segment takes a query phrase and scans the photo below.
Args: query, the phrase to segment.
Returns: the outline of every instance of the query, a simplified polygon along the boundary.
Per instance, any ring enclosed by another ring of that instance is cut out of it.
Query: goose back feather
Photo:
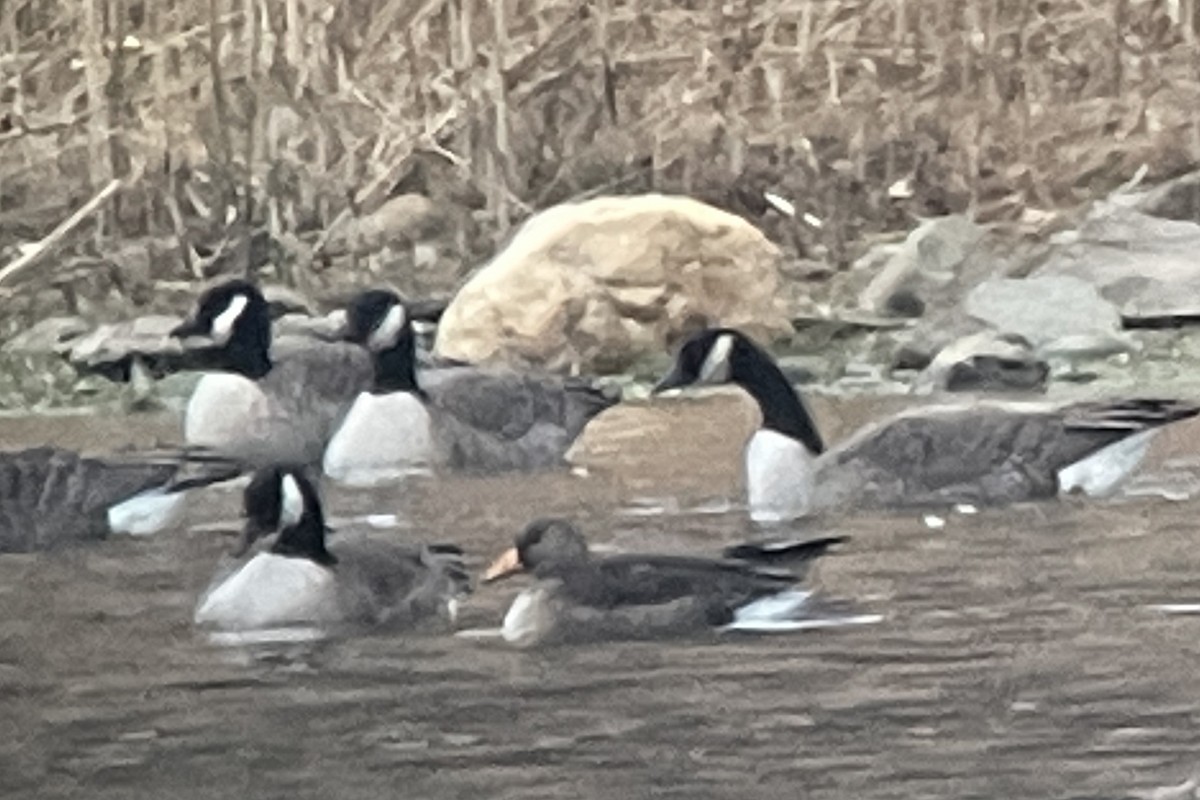
[[[147,492],[180,496],[185,490],[233,478],[240,468],[227,460],[184,450],[133,451],[102,456],[87,455],[61,448],[47,446],[0,453],[0,552],[24,552],[50,549],[70,542],[105,538],[111,531],[110,510]]]

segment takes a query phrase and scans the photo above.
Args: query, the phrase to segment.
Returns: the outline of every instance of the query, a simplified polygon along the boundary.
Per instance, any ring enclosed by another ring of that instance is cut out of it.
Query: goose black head
[[[373,356],[376,375],[376,391],[417,391],[415,371],[415,335],[407,308],[397,293],[384,289],[373,289],[361,293],[352,300],[347,310],[346,339],[367,349]]]
[[[762,413],[764,427],[799,440],[815,455],[824,451],[824,444],[810,412],[779,367],[768,353],[742,332],[731,328],[709,328],[698,332],[686,339],[679,349],[672,367],[652,390],[656,394],[672,389],[696,385],[735,384],[747,391],[757,402]]]
[[[737,376],[742,370],[744,360],[755,356],[756,346],[742,332],[729,328],[711,328],[697,332],[684,341],[678,351],[671,369],[654,387],[654,393],[692,385],[717,384],[737,381]]]
[[[588,547],[581,533],[568,521],[556,518],[544,518],[533,521],[516,537],[514,546],[499,556],[486,570],[483,578],[485,582],[494,581],[521,571],[535,571],[540,567],[584,563],[590,558]]]
[[[259,288],[249,281],[234,279],[212,286],[201,295],[191,316],[169,334],[195,346],[188,349],[201,368],[216,368],[237,372],[251,378],[260,377],[270,370],[271,322],[268,304]]]
[[[317,490],[301,468],[285,466],[272,466],[257,471],[243,492],[243,504],[245,519],[243,534],[243,553],[258,539],[277,532],[277,537],[270,550],[277,554],[307,558],[324,565],[332,565],[336,560],[327,550],[325,544],[326,527]]]

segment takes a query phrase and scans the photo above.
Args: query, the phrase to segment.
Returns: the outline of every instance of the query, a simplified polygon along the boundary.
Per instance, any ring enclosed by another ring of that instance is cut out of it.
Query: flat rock
[[[1132,326],[1148,327],[1200,319],[1200,257],[1200,223],[1155,217],[1114,201],[1096,203],[1080,228],[1055,236],[1053,249],[1033,273],[1035,277],[1072,277],[1090,284],[1104,297],[1115,304],[1122,318]]]
[[[134,373],[134,361],[140,362],[141,367],[150,377],[160,378],[187,368],[189,348],[169,334],[182,318],[165,315],[149,315],[126,321],[101,324],[86,334],[71,340],[69,347],[61,351],[79,372],[99,374],[113,381],[128,382]],[[344,311],[336,310],[327,315],[316,317],[288,312],[274,322],[272,351],[278,355],[291,347],[302,346],[305,339],[339,340],[344,329],[345,319]]]
[[[277,336],[305,336],[326,341],[337,341],[344,335],[346,326],[346,313],[344,309],[338,309],[325,316],[312,316],[301,313],[287,313],[276,319],[273,325],[273,333]]]
[[[62,354],[68,352],[75,341],[89,332],[93,326],[80,316],[66,316],[64,317],[50,317],[42,320],[8,340],[3,346],[3,352],[18,354]]]
[[[313,316],[318,314],[316,305],[312,300],[293,288],[276,284],[265,284],[260,287],[264,297],[271,310],[272,318],[278,318],[287,314]]]
[[[1131,349],[1132,343],[1121,331],[1121,318],[1115,306],[1103,298],[1091,284],[1081,279],[1068,276],[1044,276],[1035,278],[1017,279],[999,278],[986,281],[975,287],[966,297],[965,310],[970,316],[1002,334],[1014,334],[1027,340],[1039,354],[1053,353],[1057,355],[1102,355]]]
[[[170,331],[182,322],[180,318],[166,315],[151,315],[123,322],[102,324],[90,333],[76,341],[69,353],[69,360],[78,367],[85,369],[94,368],[104,364],[122,361],[132,354],[155,355],[182,355],[183,348],[178,340],[169,336]]]

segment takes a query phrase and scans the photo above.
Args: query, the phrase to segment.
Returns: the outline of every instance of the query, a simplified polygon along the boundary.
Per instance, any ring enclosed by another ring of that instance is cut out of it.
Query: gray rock
[[[953,282],[961,266],[983,238],[985,230],[961,214],[927,220],[913,231],[899,248],[891,251],[885,265],[860,295],[860,307],[880,314],[901,311],[908,315],[923,309],[932,294]],[[878,261],[878,257],[868,254],[864,262]],[[896,246],[886,245],[890,250]]]
[[[279,336],[305,336],[328,341],[337,341],[344,335],[346,323],[346,314],[344,309],[338,309],[325,316],[311,316],[299,313],[287,313],[276,320],[273,326],[273,334]]]
[[[1200,171],[1194,171],[1167,182],[1141,193],[1130,195],[1132,207],[1146,214],[1167,219],[1200,222]]]
[[[272,317],[277,319],[285,315],[296,315],[317,316],[317,307],[311,300],[296,290],[289,287],[275,284],[266,284],[261,286],[262,293],[270,308]]]
[[[1103,298],[1092,285],[1080,279],[1066,276],[1048,276],[1028,279],[991,279],[974,288],[965,299],[965,310],[969,315],[1003,334],[1015,334],[1028,340],[1039,354],[1073,355],[1101,355],[1133,349],[1132,341],[1121,333],[1121,318],[1114,305]]]
[[[448,224],[446,210],[428,197],[415,193],[407,193],[388,199],[376,210],[368,214],[348,220],[332,232],[325,247],[325,254],[332,255],[348,252],[362,255],[376,252],[390,244],[423,242],[438,237]]]
[[[784,355],[777,358],[777,363],[781,370],[790,382],[794,384],[804,384],[811,383],[817,380],[828,371],[828,365],[826,359],[820,356],[808,355]]]
[[[97,371],[104,372],[107,365],[125,364],[126,378],[131,355],[138,354],[151,359],[155,357],[177,357],[184,352],[180,341],[169,336],[170,331],[182,321],[176,317],[160,315],[151,315],[124,322],[103,324],[74,343],[67,358],[81,371]]]
[[[1037,356],[1029,342],[1021,336],[986,331],[964,337],[943,348],[917,378],[915,388],[917,392],[943,391],[1043,391],[1050,369],[1047,362]]]
[[[168,334],[182,320],[170,316],[152,315],[121,322],[101,324],[89,333],[72,340],[69,346],[61,350],[76,369],[83,373],[93,373],[121,382],[133,380],[135,364],[149,376],[158,379],[187,367],[188,346]],[[275,341],[271,349],[281,352],[294,345],[297,338],[315,338],[331,341],[339,340],[344,330],[346,313],[342,310],[337,310],[324,317],[314,317],[296,313],[285,314],[273,323]]]
[[[42,320],[8,340],[3,347],[4,352],[16,354],[61,354],[69,351],[76,340],[88,333],[92,326],[85,320],[77,315],[64,317],[52,317]]]
[[[1086,282],[1115,304],[1127,324],[1133,327],[1152,327],[1200,320],[1200,232],[1200,224],[1151,216],[1129,207],[1119,201],[1104,201],[1095,205],[1079,229],[1055,236],[1053,249],[1033,274],[1038,277],[1072,277]]]

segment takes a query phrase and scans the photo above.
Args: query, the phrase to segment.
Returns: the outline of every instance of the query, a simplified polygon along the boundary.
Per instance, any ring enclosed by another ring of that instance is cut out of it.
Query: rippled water
[[[881,623],[772,637],[724,636],[667,643],[605,644],[523,652],[454,637],[372,637],[250,648],[216,647],[190,627],[191,607],[229,541],[219,530],[236,519],[236,495],[226,491],[193,504],[189,529],[148,540],[118,540],[58,554],[0,556],[0,797],[172,798],[177,797],[493,798],[596,797],[734,798],[1117,797],[1182,781],[1200,764],[1200,616],[1166,613],[1158,604],[1200,602],[1194,502],[1141,499],[1089,504],[1073,501],[944,516],[944,528],[930,528],[917,513],[809,523],[808,532],[837,530],[854,538],[818,569],[821,590],[884,616]],[[740,411],[699,404],[610,421],[597,438],[590,474],[417,482],[385,491],[329,497],[330,514],[397,513],[403,534],[459,542],[477,570],[534,514],[565,513],[579,519],[593,541],[628,548],[710,551],[747,533],[741,514],[711,513],[736,502]],[[44,440],[91,447],[170,434],[173,421],[76,418],[0,421],[0,439],[9,445]],[[482,587],[463,611],[463,626],[495,626],[519,582]],[[849,423],[823,411],[834,437]]]

